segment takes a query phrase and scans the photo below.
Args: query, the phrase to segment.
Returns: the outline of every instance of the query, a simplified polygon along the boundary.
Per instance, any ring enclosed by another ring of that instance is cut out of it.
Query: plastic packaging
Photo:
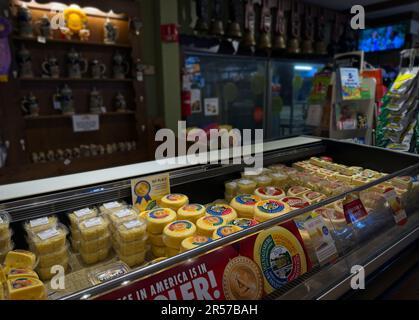
[[[122,262],[115,262],[102,266],[98,268],[93,271],[89,272],[88,278],[92,285],[96,285],[112,280],[121,276],[129,272],[130,270],[129,266]]]
[[[98,210],[95,208],[83,208],[85,209],[80,209],[68,214],[68,217],[73,228],[76,228],[79,224],[80,222],[96,217],[98,214]]]
[[[0,236],[0,252],[1,252],[10,247],[11,242],[11,238],[13,234],[13,232],[11,229],[7,229],[7,231],[3,233],[3,236]]]
[[[45,281],[50,280],[54,275],[55,277],[56,273],[51,273],[52,269],[51,271],[52,266],[49,266],[44,268],[38,267],[36,270],[41,280]],[[54,265],[54,266],[58,266],[58,265],[64,268],[64,271],[67,272],[69,268],[69,259],[67,255],[63,260],[55,264]]]
[[[127,242],[135,241],[143,238],[146,233],[147,224],[145,220],[141,218],[137,218],[126,222],[124,222],[117,226],[116,236],[118,241]]]
[[[50,229],[54,227],[58,224],[58,220],[56,216],[47,216],[49,217],[44,217],[28,221],[24,224],[24,228],[28,234],[28,235],[41,232],[42,231]]]
[[[94,240],[100,238],[105,237],[109,232],[108,225],[109,227],[109,222],[104,219],[101,217],[96,217],[81,222],[79,225],[81,240],[88,241]]]
[[[100,213],[104,215],[107,215],[113,212],[121,210],[127,207],[126,203],[122,201],[112,201],[114,202],[110,202],[102,204],[99,208]]]
[[[68,245],[65,245],[62,249],[53,253],[41,255],[38,255],[38,267],[43,268],[45,268],[60,264],[61,261],[65,260],[66,257],[68,257]]]
[[[125,256],[138,254],[137,253],[139,252],[146,251],[148,246],[147,243],[148,236],[144,235],[143,237],[137,240],[128,242],[119,242],[115,240],[113,241],[113,245],[114,249],[120,253]]]
[[[58,251],[64,247],[66,242],[66,238],[68,231],[66,227],[62,224],[58,224],[58,225],[49,229],[36,233],[32,236],[28,236],[28,242],[31,249],[33,251],[37,254],[40,255],[52,253]]]
[[[138,217],[138,215],[136,211],[131,208],[127,207],[123,208],[124,209],[114,211],[108,215],[110,221],[113,225],[114,229],[115,228],[122,223],[132,220]]]
[[[11,221],[11,217],[10,216],[7,212],[3,211],[0,211],[0,238],[4,238],[8,234],[9,230],[9,225]]]
[[[87,241],[83,240],[79,242],[74,244],[78,251],[82,250],[83,252],[88,253],[93,253],[98,250],[105,248],[106,248],[110,245],[111,241],[111,236],[109,232],[108,233],[101,237],[93,240]]]
[[[117,252],[119,259],[125,263],[130,267],[138,266],[143,264],[145,261],[145,257],[146,251],[139,252],[133,255],[125,255],[120,252],[117,251]]]
[[[80,250],[80,255],[84,263],[89,264],[94,264],[104,260],[108,257],[110,249],[110,246],[106,247],[108,248],[99,249],[92,253],[88,252],[83,252],[85,251]]]

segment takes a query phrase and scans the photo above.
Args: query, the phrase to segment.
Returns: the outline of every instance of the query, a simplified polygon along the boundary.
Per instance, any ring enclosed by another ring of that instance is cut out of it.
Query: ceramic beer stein
[[[41,66],[42,71],[42,75],[43,77],[56,79],[60,77],[60,68],[58,64],[58,60],[54,57],[51,57],[43,62]]]
[[[105,74],[107,69],[105,64],[100,63],[98,59],[97,61],[96,59],[91,62],[91,75],[93,79],[100,79],[105,78]]]

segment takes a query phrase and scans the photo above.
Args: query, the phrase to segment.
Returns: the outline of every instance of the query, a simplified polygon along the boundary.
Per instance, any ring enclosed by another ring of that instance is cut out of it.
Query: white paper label
[[[138,227],[142,225],[142,222],[138,220],[134,220],[126,223],[124,223],[124,226],[128,229],[132,229]]]
[[[80,218],[89,214],[92,211],[88,208],[83,208],[85,209],[78,210],[74,212],[75,215],[79,218]]]
[[[116,202],[109,202],[111,203],[106,203],[102,205],[106,208],[104,209],[112,209],[117,208],[121,206],[120,203]]]
[[[100,127],[99,120],[99,115],[74,115],[72,116],[73,126],[73,131],[76,132],[85,132],[98,131]]]
[[[40,239],[42,240],[46,240],[48,239],[56,236],[59,235],[59,231],[55,228],[51,228],[51,229],[46,230],[37,234]]]
[[[102,223],[102,219],[100,218],[91,218],[93,219],[86,220],[84,223],[84,224],[86,228],[90,228],[101,225]]]
[[[126,216],[132,215],[132,211],[131,211],[128,209],[124,209],[122,210],[121,210],[115,213],[115,215],[119,218],[128,217]]]
[[[44,217],[42,218],[41,218],[33,220],[30,221],[30,225],[32,228],[48,224],[49,220],[48,217]]]
[[[37,39],[38,42],[44,44],[46,43],[46,38],[42,36],[38,36]]]

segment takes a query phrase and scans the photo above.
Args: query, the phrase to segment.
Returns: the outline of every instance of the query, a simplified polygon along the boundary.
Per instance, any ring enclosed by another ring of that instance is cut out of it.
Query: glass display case
[[[86,208],[102,211],[106,202],[131,203],[131,179],[162,173],[169,173],[172,193],[187,195],[190,204],[198,203],[206,206],[207,216],[216,217],[210,210],[235,208],[239,217],[243,217],[254,199],[251,220],[228,218],[228,228],[218,236],[214,232],[212,241],[204,241],[163,259],[155,259],[146,245],[145,263],[128,267],[121,262],[119,250],[113,246],[106,260],[100,263],[86,265],[72,248],[68,249],[69,261],[64,288],[53,289],[48,281],[49,299],[129,299],[136,300],[159,299],[232,299],[337,299],[350,290],[355,266],[362,266],[367,277],[419,238],[419,165],[418,156],[327,139],[299,137],[264,143],[263,157],[266,174],[273,179],[267,184],[274,185],[275,190],[265,188],[264,179],[251,178],[263,188],[255,190],[255,195],[242,195],[242,188],[231,195],[229,181],[248,177],[244,172],[245,164],[159,165],[154,162],[18,184],[0,186],[0,210],[7,211],[11,218],[10,226],[14,231],[13,240],[15,248],[28,249],[24,226],[28,220],[55,215],[70,231],[71,240],[75,236],[66,214]]]

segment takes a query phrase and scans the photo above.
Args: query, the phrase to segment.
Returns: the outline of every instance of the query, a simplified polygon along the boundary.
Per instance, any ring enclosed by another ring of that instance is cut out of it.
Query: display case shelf
[[[116,43],[114,44],[107,44],[103,42],[91,41],[68,40],[66,39],[48,39],[47,38],[46,43],[39,42],[37,37],[29,37],[13,36],[13,39],[19,41],[29,42],[33,42],[41,44],[47,44],[54,43],[52,44],[74,45],[85,46],[106,47],[126,49],[130,49],[133,47],[129,44]]]
[[[103,78],[99,79],[91,78],[47,78],[38,77],[34,78],[19,78],[20,81],[25,82],[123,82],[130,83],[134,81],[134,79],[130,78],[123,79]]]
[[[23,118],[27,121],[38,121],[56,119],[61,119],[70,118],[74,115],[67,115],[58,114],[54,115],[50,115],[30,116],[26,116]],[[131,110],[127,110],[129,111],[121,112],[108,112],[100,114],[99,115],[99,116],[104,117],[127,116],[131,116],[135,114],[135,112]],[[77,115],[79,114],[74,114]]]

